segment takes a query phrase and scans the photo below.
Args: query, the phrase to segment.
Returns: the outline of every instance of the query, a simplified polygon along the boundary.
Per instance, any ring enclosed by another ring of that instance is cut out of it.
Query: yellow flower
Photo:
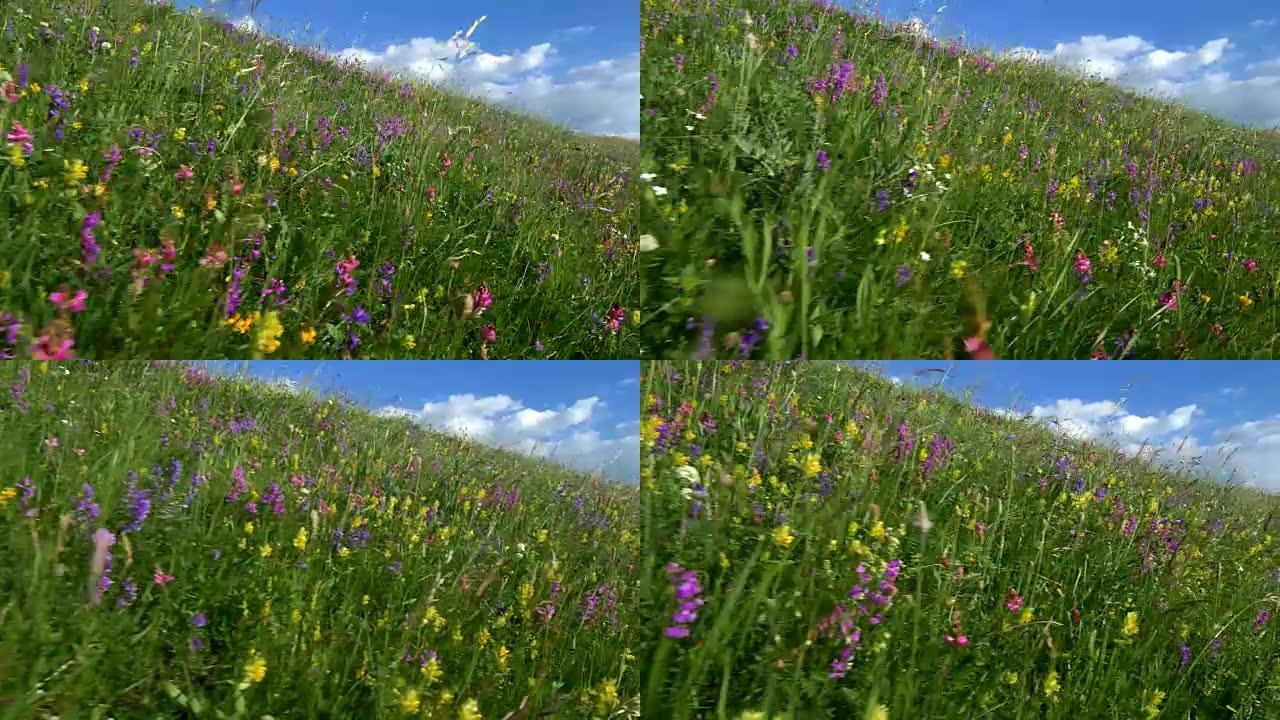
[[[281,164],[279,159],[275,156],[271,156],[268,161],[268,164],[271,172],[277,172]]]
[[[1031,623],[1033,619],[1033,611],[1031,607],[1025,607],[1019,615],[1019,624],[1026,625]]]
[[[293,541],[293,545],[297,550],[305,552],[308,540],[308,534],[305,527],[300,527]]]
[[[416,346],[416,338],[412,335],[406,335],[402,341],[403,347],[408,350],[413,350]]]
[[[174,217],[178,219],[182,219],[186,216],[183,210],[180,206],[175,205],[171,207],[171,212]]]
[[[484,720],[479,710],[478,702],[473,698],[464,702],[459,712],[459,720]]]
[[[815,477],[823,470],[819,459],[816,454],[811,454],[806,457],[803,469],[805,479]]]
[[[280,322],[276,311],[268,311],[264,317],[255,312],[255,318],[261,318],[257,335],[257,348],[264,353],[272,353],[280,347],[279,337],[283,332],[283,327]]]
[[[186,136],[186,127],[180,127],[174,132],[174,136],[175,140],[180,141],[184,141]]]
[[[250,521],[245,523],[244,527],[244,531],[245,535],[252,535],[254,532],[254,523]]]
[[[941,170],[946,170],[949,168],[951,161],[951,154],[945,154],[938,158],[938,165]]]
[[[1164,692],[1158,689],[1153,691],[1150,698],[1144,708],[1148,720],[1153,720],[1160,715],[1160,706],[1165,696]]]
[[[305,345],[309,345],[315,342],[317,332],[314,327],[306,326],[300,332],[300,340]]]
[[[411,689],[403,695],[400,701],[400,710],[405,714],[414,714],[419,711],[421,703],[419,695],[416,689]]]
[[[7,504],[18,494],[14,487],[8,487],[1,491],[0,492],[0,508],[4,507]]]
[[[966,260],[955,260],[951,265],[951,275],[956,278],[964,278],[968,264]]]
[[[1248,292],[1238,297],[1242,309],[1247,308],[1253,304],[1253,301]]]
[[[1138,612],[1131,611],[1126,614],[1125,620],[1121,632],[1124,637],[1130,638],[1136,635],[1139,631]]]
[[[1059,677],[1056,670],[1051,670],[1046,677],[1044,683],[1043,687],[1045,695],[1054,699],[1060,688]]]
[[[421,673],[426,681],[429,685],[438,682],[442,675],[442,669],[439,660],[435,657],[430,657],[426,664],[421,667]]]
[[[264,543],[260,548],[260,556],[264,558],[270,557],[273,553],[273,547],[268,543]]]
[[[64,160],[65,180],[68,187],[73,187],[84,181],[87,176],[88,168],[83,161],[78,159],[73,161],[68,161]]]
[[[21,167],[26,165],[26,159],[21,144],[14,144],[9,146],[9,157],[10,161],[14,166]]]
[[[778,527],[773,531],[772,536],[773,542],[778,546],[784,548],[788,548],[793,544],[795,537],[788,525],[783,525]]]
[[[507,668],[510,651],[505,645],[500,645],[495,652],[497,666],[500,672],[505,672]]]
[[[242,334],[247,334],[254,322],[254,316],[242,316],[237,314],[227,319],[227,324],[231,326],[238,332]]]
[[[262,681],[266,675],[267,665],[265,661],[255,651],[251,651],[249,663],[245,666],[245,682],[257,683]]]
[[[1018,680],[1018,673],[1011,671],[1006,671],[1001,674],[1001,681],[1006,684],[1011,685],[1017,684]]]

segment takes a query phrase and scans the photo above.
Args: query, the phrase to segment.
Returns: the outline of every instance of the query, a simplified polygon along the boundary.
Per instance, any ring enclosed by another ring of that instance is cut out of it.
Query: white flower
[[[668,190],[664,187],[654,185],[656,186],[652,186],[652,190],[656,196],[663,196],[668,194]]]
[[[687,131],[691,131],[692,132],[695,128],[695,127],[691,125],[688,125],[684,126]]]
[[[659,248],[659,244],[655,236],[648,234],[642,234],[639,239],[639,250],[642,252],[647,252],[655,250]]]
[[[647,172],[645,173],[641,173],[639,177],[643,181],[647,182],[652,180],[656,178],[656,174]]]
[[[929,253],[925,251],[921,251],[920,255],[921,261],[928,262],[932,259]]]
[[[112,49],[112,44],[107,41],[103,41],[99,46],[104,50],[108,50],[108,51]]]
[[[700,481],[700,477],[696,468],[688,465],[683,465],[675,469],[676,477],[689,485],[695,485]]]

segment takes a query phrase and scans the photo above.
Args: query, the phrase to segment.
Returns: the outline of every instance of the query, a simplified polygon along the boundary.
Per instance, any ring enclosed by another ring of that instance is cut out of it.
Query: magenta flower
[[[155,584],[162,587],[171,582],[175,579],[174,576],[168,574],[158,568],[157,568],[154,574],[154,580]]]
[[[180,166],[179,170],[175,174],[176,179],[181,182],[191,179],[194,175],[193,171],[185,164]]]
[[[481,284],[472,294],[473,306],[474,314],[478,316],[482,314],[487,309],[491,307],[493,303],[493,298],[486,284]]]
[[[615,304],[608,312],[606,317],[605,324],[608,329],[615,333],[619,332],[625,319],[625,308],[620,305]]]
[[[32,143],[33,137],[29,131],[23,126],[15,121],[6,137],[7,142],[12,145],[21,145],[25,154],[30,154],[33,149]]]
[[[50,302],[56,306],[60,311],[81,312],[86,309],[85,302],[87,298],[87,292],[83,290],[79,290],[72,294],[67,286],[63,285],[61,289],[49,294]]]
[[[495,324],[491,323],[481,328],[480,332],[481,338],[485,345],[496,343],[497,337]]]

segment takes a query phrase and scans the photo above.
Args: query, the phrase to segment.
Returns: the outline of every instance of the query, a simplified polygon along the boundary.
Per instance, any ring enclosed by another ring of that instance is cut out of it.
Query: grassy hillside
[[[992,57],[950,41],[934,40],[822,2],[746,0],[723,3],[642,0],[642,177],[649,187],[642,198],[644,344],[656,357],[864,358],[977,357],[1077,358],[1274,357],[1280,354],[1280,210],[1279,135],[1250,130],[1040,64]]]
[[[674,718],[1167,718],[1272,718],[1280,715],[1280,637],[1274,616],[1280,608],[1280,501],[1274,496],[1197,481],[1192,474],[1139,462],[1096,444],[1068,441],[1040,425],[981,409],[934,390],[913,390],[836,363],[660,363],[645,363],[641,461],[645,551],[640,604],[647,626],[641,655],[643,708]]]
[[[491,105],[342,62],[316,52],[158,4],[133,1],[35,2],[0,5],[0,150],[0,352],[21,357],[157,358],[260,357],[636,357],[638,350],[630,309],[637,286],[634,252],[634,155]]]
[[[435,717],[440,718],[637,717],[638,697],[633,619],[639,539],[636,489],[591,481],[558,466],[425,431],[407,421],[377,418],[343,400],[299,394],[244,380],[215,379],[195,366],[123,363],[0,365],[0,510],[0,718],[308,718]]]

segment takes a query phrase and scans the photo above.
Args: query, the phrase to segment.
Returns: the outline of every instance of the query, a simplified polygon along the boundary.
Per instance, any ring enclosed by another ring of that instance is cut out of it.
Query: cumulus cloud
[[[1124,409],[1121,403],[1109,400],[1089,402],[1072,398],[1058,400],[1050,405],[1035,405],[1029,414],[1032,418],[1048,421],[1069,435],[1084,439],[1099,439],[1110,438],[1126,443],[1139,443],[1166,438],[1172,434],[1185,430],[1200,411],[1195,404],[1180,407],[1168,413],[1146,416],[1133,414]]]
[[[1205,412],[1194,404],[1147,416],[1129,413],[1120,402],[1107,400],[1090,402],[1069,398],[1034,407],[1027,413],[1003,413],[1010,416],[1028,417],[1045,422],[1074,438],[1109,443],[1132,455],[1172,466],[1194,466],[1207,475],[1226,479],[1272,491],[1280,491],[1280,416],[1246,422],[1207,433],[1196,433],[1195,423]],[[1227,387],[1223,392],[1239,390]]]
[[[1243,76],[1238,77],[1223,69],[1236,46],[1228,37],[1210,39],[1197,46],[1178,49],[1161,48],[1139,36],[1086,35],[1073,42],[1059,43],[1050,50],[1016,47],[1005,52],[1008,57],[1043,60],[1078,69],[1128,87],[1173,99],[1243,124],[1264,127],[1280,126],[1280,59],[1248,65]]]
[[[579,399],[570,405],[557,408],[532,408],[505,394],[481,396],[468,393],[453,395],[442,401],[426,403],[417,409],[388,405],[376,411],[382,416],[403,417],[442,431],[559,462],[570,467],[590,472],[599,471],[610,477],[629,482],[637,481],[639,472],[639,436],[634,433],[623,436],[606,437],[591,426],[603,402],[596,396]],[[617,425],[615,430],[636,429],[634,422]]]
[[[578,131],[594,134],[639,138],[639,53],[561,69],[557,49],[551,42],[544,42],[503,53],[486,51],[468,34],[458,33],[448,39],[421,37],[375,49],[353,46],[339,52],[340,56],[374,66],[404,72],[470,92],[486,99],[549,118]],[[562,31],[563,35],[578,35],[590,31],[586,25]]]

